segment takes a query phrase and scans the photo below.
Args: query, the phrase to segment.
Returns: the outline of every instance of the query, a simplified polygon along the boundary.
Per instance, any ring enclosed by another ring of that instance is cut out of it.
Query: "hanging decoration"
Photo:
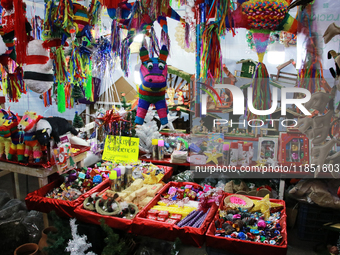
[[[168,48],[170,47],[170,41],[168,33],[167,18],[170,18],[185,23],[184,19],[180,17],[180,15],[171,8],[168,1],[162,1],[152,0],[148,1],[136,1],[133,5],[129,4],[125,1],[118,2],[116,8],[113,7],[108,13],[113,20],[111,35],[113,35],[111,39],[113,48],[116,53],[120,48],[119,56],[121,60],[121,68],[126,76],[129,72],[129,67],[130,47],[136,35],[141,34],[151,37],[152,45],[154,45],[153,52],[157,52],[157,48],[155,40],[155,34],[152,33],[152,27],[155,21],[159,23],[162,29],[160,42]],[[119,31],[118,29],[127,29],[128,33],[125,39],[120,42]]]
[[[331,88],[328,84],[324,78],[322,65],[316,42],[316,37],[311,33],[312,21],[312,5],[308,5],[304,11],[298,11],[298,18],[300,21],[301,26],[309,28],[309,35],[306,42],[306,55],[301,68],[298,73],[298,87],[304,88],[310,91],[312,94],[319,91],[323,90],[330,94]]]
[[[220,41],[218,33],[219,33],[219,28],[217,23],[212,23],[206,26],[206,28],[203,33],[202,38],[202,46],[200,64],[200,78],[205,80],[211,76],[214,80],[219,81],[222,79],[222,56],[221,52]]]
[[[149,108],[150,104],[154,104],[156,108],[162,125],[168,124],[167,116],[168,112],[165,97],[167,81],[167,66],[166,62],[168,55],[168,50],[164,44],[160,50],[160,54],[158,58],[150,58],[149,53],[145,47],[140,48],[140,56],[142,63],[140,71],[142,83],[139,88],[138,92],[139,94],[139,98],[137,111],[137,115],[135,119],[135,124],[143,125],[145,116]]]
[[[27,55],[24,67],[24,79],[28,88],[34,92],[39,94],[43,94],[51,88],[54,82],[53,71],[52,69],[53,65],[53,60],[49,58],[49,53],[43,46],[43,41],[39,40],[34,40],[29,42],[28,46]]]

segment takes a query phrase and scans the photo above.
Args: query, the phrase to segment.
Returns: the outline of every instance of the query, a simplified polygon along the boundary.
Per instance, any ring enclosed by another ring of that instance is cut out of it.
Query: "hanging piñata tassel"
[[[263,63],[259,62],[256,67],[256,69],[254,73],[252,84],[252,97],[253,107],[258,110],[267,110],[271,109],[271,93],[268,72],[265,65]],[[260,119],[264,121],[267,119],[271,119],[271,115],[265,116],[264,115],[258,116],[247,110],[248,112],[248,121],[251,119]]]
[[[119,53],[121,48],[120,31],[119,26],[118,27],[117,22],[115,18],[112,22],[111,29],[111,42],[112,50],[116,57]]]
[[[185,44],[187,48],[190,48],[190,39],[189,41],[190,37],[189,39],[190,33],[190,25],[187,23],[185,23]]]
[[[87,80],[85,90],[85,95],[86,99],[92,102],[94,101],[93,89],[92,78],[92,63],[90,60],[89,71],[87,73]]]
[[[220,39],[218,33],[218,27],[216,23],[212,23],[206,27],[203,33],[202,38],[201,52],[200,67],[200,78],[205,79],[209,78],[209,71],[211,75],[216,81],[221,81],[222,77],[222,57],[220,43]]]
[[[65,98],[65,90],[63,84],[61,84],[58,80],[58,86],[57,90],[58,98],[57,97],[58,101],[58,112],[62,113],[66,111]]]

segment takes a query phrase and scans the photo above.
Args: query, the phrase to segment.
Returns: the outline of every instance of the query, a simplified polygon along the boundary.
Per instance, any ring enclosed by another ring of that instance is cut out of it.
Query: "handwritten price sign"
[[[138,161],[139,151],[139,138],[135,138],[119,136],[107,136],[105,142],[104,150],[103,155],[103,159],[109,161],[119,163],[131,163],[136,162]]]

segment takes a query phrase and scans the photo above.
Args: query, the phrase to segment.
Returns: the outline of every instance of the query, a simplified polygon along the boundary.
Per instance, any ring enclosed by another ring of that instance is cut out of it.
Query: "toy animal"
[[[1,109],[0,114],[0,156],[1,158],[4,154],[7,159],[8,159],[8,156],[11,144],[10,132],[9,130],[5,130],[5,128],[3,125],[8,118],[9,117],[9,113],[3,109]],[[7,135],[8,137],[3,137],[7,134],[9,134],[9,136]]]
[[[149,53],[145,47],[142,47],[140,51],[140,56],[142,63],[140,70],[141,77],[142,83],[139,88],[139,99],[138,104],[137,115],[135,119],[135,123],[141,125],[144,123],[144,119],[150,105],[150,104],[154,104],[156,108],[162,125],[166,125],[168,123],[167,114],[168,112],[165,97],[167,81],[167,66],[166,61],[168,54],[167,48],[163,45],[160,51],[160,54],[158,58],[150,58]]]
[[[25,149],[24,151],[24,155],[26,162],[28,159],[32,154],[35,162],[39,162],[42,155],[41,146],[35,136],[37,122],[43,117],[39,115],[38,115],[34,112],[25,111],[24,115],[18,125],[19,132],[23,137],[23,141]]]
[[[50,117],[48,118],[44,118],[39,120],[37,124],[36,137],[40,144],[43,145],[48,146],[49,142],[52,137],[56,143],[59,143],[60,141],[59,137],[65,134],[70,131],[73,135],[78,135],[78,132],[66,119],[58,117]]]
[[[7,154],[6,156],[8,160],[13,160],[13,157],[18,151],[21,152],[22,157],[21,159],[18,155],[18,159],[23,160],[23,156],[24,146],[20,140],[20,135],[18,131],[18,123],[20,122],[20,118],[12,112],[11,111],[7,112],[3,110],[1,110],[4,115],[4,121],[0,128],[0,135],[5,143],[5,150]],[[7,152],[8,149],[8,154]]]

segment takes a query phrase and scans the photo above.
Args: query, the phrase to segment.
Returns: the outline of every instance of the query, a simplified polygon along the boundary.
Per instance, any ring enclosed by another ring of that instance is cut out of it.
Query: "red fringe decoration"
[[[102,5],[107,8],[109,9],[116,8],[114,9],[118,8],[118,4],[122,2],[124,2],[124,0],[101,0]]]
[[[14,27],[15,31],[15,35],[17,39],[16,44],[16,50],[17,58],[16,63],[21,64],[25,63],[25,59],[27,54],[27,47],[29,38],[28,38],[25,27],[26,23],[26,19],[25,15],[24,4],[22,0],[16,0],[15,2],[14,0],[15,18],[15,22]]]

